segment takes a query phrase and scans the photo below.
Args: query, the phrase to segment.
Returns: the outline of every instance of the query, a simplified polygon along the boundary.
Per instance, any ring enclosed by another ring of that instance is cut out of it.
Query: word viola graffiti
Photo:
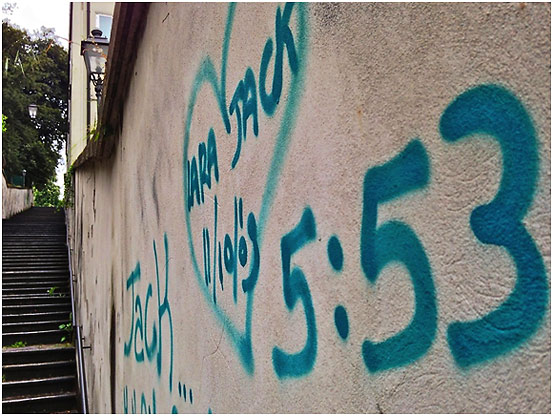
[[[535,243],[521,221],[532,203],[538,170],[538,158],[534,127],[527,112],[515,96],[503,87],[492,85],[481,85],[462,94],[448,106],[440,121],[440,132],[446,141],[453,142],[475,134],[485,134],[495,137],[500,144],[503,156],[503,173],[498,193],[490,203],[476,208],[471,215],[470,224],[475,235],[481,242],[505,247],[515,263],[517,278],[513,292],[498,308],[480,319],[468,322],[454,322],[448,326],[447,339],[456,363],[463,368],[494,358],[517,347],[536,331],[545,314],[548,297],[548,286],[543,261]],[[426,353],[434,341],[437,331],[437,312],[436,295],[430,263],[423,246],[413,229],[403,222],[391,220],[377,226],[378,206],[407,193],[424,188],[429,182],[430,162],[426,151],[420,140],[413,140],[396,156],[386,163],[369,169],[365,175],[363,189],[363,208],[360,247],[360,263],[365,276],[370,283],[374,283],[385,267],[393,261],[405,265],[413,284],[415,299],[415,310],[410,324],[400,332],[377,344],[367,339],[362,343],[362,356],[368,371],[375,372],[400,367],[414,362]],[[299,266],[290,271],[290,257],[306,244],[316,239],[316,226],[314,216],[310,208],[306,208],[297,226],[281,238],[284,299],[287,307],[291,312],[298,299],[302,301],[307,333],[305,347],[297,354],[288,354],[276,346],[273,350],[273,363],[278,377],[297,377],[311,370],[315,362],[317,347],[317,335],[315,314],[307,280]],[[343,252],[338,237],[331,236],[327,248],[329,261],[334,271],[341,271],[343,264]],[[336,330],[342,339],[346,340],[350,331],[346,307],[337,305],[334,315]]]
[[[243,268],[250,266],[249,276],[241,281],[241,290],[246,293],[254,288],[258,277],[260,256],[257,238],[257,226],[254,214],[250,212],[247,221],[247,231],[251,246],[250,251],[244,235],[240,235],[238,240],[238,232],[244,230],[243,199],[234,198],[234,225],[233,240],[228,232],[224,237],[224,246],[217,240],[218,218],[218,205],[216,195],[214,201],[214,221],[212,233],[208,227],[203,227],[203,240],[204,278],[206,287],[212,284],[213,303],[217,305],[216,280],[218,276],[221,291],[224,291],[224,279],[223,264],[225,272],[233,277],[233,301],[237,303],[238,283],[238,264]],[[213,268],[211,268],[211,242],[210,235],[213,235]],[[248,252],[252,260],[251,265],[248,261]]]
[[[148,315],[150,303],[153,293],[153,285],[149,283],[144,297],[134,293],[141,279],[141,270],[139,262],[126,281],[126,290],[131,292],[131,320],[128,341],[124,343],[124,357],[132,357],[138,363],[155,361],[158,377],[161,377],[163,357],[163,344],[164,338],[163,333],[164,321],[170,337],[169,359],[170,358],[168,379],[169,385],[169,391],[172,391],[173,383],[173,323],[170,305],[168,300],[169,284],[169,259],[167,234],[164,234],[165,264],[165,289],[163,297],[161,295],[158,259],[155,241],[153,243],[156,277],[157,307],[156,316],[152,322],[150,332],[148,326]]]
[[[244,76],[235,87],[228,106],[226,83],[227,61],[236,4],[229,4],[222,50],[221,68],[218,74],[210,57],[204,57],[193,82],[186,119],[183,162],[185,206],[185,217],[190,246],[190,253],[195,275],[201,289],[218,319],[226,329],[244,367],[249,374],[253,373],[254,365],[251,341],[251,323],[253,296],[259,273],[259,260],[265,222],[273,200],[276,187],[295,121],[304,78],[307,40],[306,5],[290,3],[276,9],[274,24],[274,35],[268,37],[259,57],[259,74],[249,66],[245,71]],[[215,192],[224,172],[233,172],[238,167],[243,144],[246,140],[249,129],[257,138],[262,127],[261,109],[267,118],[275,116],[279,106],[283,108],[279,129],[274,141],[266,144],[273,146],[274,150],[263,191],[259,216],[249,211],[246,219],[242,198],[234,196],[234,230],[218,239],[219,206],[227,206],[231,204],[221,204]],[[231,116],[236,117],[236,146],[228,169],[221,169],[217,148],[216,126],[212,125],[202,138],[207,137],[204,141],[191,138],[192,124],[195,105],[201,88],[205,84],[210,87],[217,104],[218,114],[225,132],[230,137],[232,131]],[[223,296],[225,275],[232,276],[232,297],[229,302]],[[237,313],[231,314],[230,307],[241,304],[244,309],[244,320],[240,325]],[[213,222],[199,224],[191,219],[191,215],[204,221],[213,214]],[[213,210],[202,212],[207,200],[213,201]],[[198,260],[200,227],[201,231],[202,260]],[[285,70],[289,81],[287,91],[283,82]],[[240,302],[239,294],[245,295],[245,302]],[[203,272],[199,267],[203,260]],[[272,80],[267,79],[272,72]]]

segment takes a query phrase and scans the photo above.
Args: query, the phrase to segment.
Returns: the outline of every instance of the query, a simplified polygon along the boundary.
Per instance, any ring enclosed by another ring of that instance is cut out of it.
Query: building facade
[[[70,102],[69,110],[70,130],[66,154],[69,167],[73,164],[84,149],[90,137],[89,131],[97,125],[97,100],[94,88],[88,78],[84,60],[81,54],[80,42],[87,39],[95,28],[102,30],[104,36],[109,39],[111,32],[111,27],[113,16],[114,3],[72,2],[70,6],[70,41],[69,45]]]

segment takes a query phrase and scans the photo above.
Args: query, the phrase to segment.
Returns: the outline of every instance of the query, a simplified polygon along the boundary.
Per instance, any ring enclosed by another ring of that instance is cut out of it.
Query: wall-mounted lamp
[[[81,42],[81,53],[84,57],[87,72],[89,79],[94,85],[97,98],[98,106],[101,97],[105,72],[105,65],[108,53],[109,43],[106,37],[102,37],[102,31],[98,29],[95,29],[91,31],[92,36]]]
[[[37,108],[38,108],[36,104],[30,104],[28,107],[28,109],[29,115],[31,119],[35,119],[37,114]]]

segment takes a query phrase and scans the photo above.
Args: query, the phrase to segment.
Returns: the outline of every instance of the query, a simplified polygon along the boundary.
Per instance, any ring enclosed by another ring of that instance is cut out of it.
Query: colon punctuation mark
[[[440,133],[447,142],[454,142],[476,134],[492,135],[499,142],[503,159],[503,171],[498,192],[492,201],[473,210],[470,219],[470,224],[474,234],[481,242],[505,247],[515,263],[517,276],[514,289],[508,298],[496,309],[482,318],[466,322],[453,322],[448,329],[448,342],[455,360],[459,366],[466,367],[498,356],[519,345],[536,331],[545,313],[548,297],[548,285],[543,261],[533,239],[521,222],[531,204],[536,184],[539,164],[534,127],[529,115],[518,99],[503,87],[495,85],[482,85],[467,91],[454,100],[445,111],[440,120]]]
[[[437,321],[436,295],[429,262],[424,249],[416,234],[407,224],[395,220],[387,222],[377,228],[377,209],[378,205],[411,191],[422,188],[428,183],[429,173],[429,162],[425,149],[419,140],[412,140],[400,154],[385,164],[369,169],[365,175],[364,186],[361,238],[361,265],[366,277],[370,283],[374,283],[385,266],[391,262],[396,261],[405,265],[413,282],[415,298],[415,312],[409,325],[404,330],[382,342],[376,344],[366,339],[362,346],[362,353],[365,364],[370,372],[381,371],[409,364],[424,355],[432,343],[436,333]]]
[[[309,242],[315,240],[316,230],[315,220],[311,209],[306,207],[298,225],[281,239],[281,249],[283,276],[283,288],[285,303],[289,311],[293,310],[298,300],[302,301],[305,315],[307,331],[307,339],[304,347],[299,353],[288,353],[277,347],[273,348],[272,356],[274,369],[279,378],[292,377],[298,377],[307,373],[313,368],[317,352],[317,336],[315,316],[310,290],[304,274],[300,268],[296,267],[290,272],[291,256]]]

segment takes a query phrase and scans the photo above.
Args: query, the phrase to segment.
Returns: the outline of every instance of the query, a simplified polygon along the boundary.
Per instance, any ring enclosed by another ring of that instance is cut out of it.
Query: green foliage
[[[64,175],[64,197],[62,202],[62,206],[66,208],[73,207],[74,196],[74,192],[72,179],[74,170],[73,164]]]
[[[55,183],[53,179],[49,180],[42,190],[41,190],[33,186],[34,206],[45,207],[60,207],[62,203],[60,199],[60,188]]]
[[[9,348],[18,348],[25,347],[27,346],[27,342],[23,341],[17,341],[11,345],[7,346]]]
[[[48,291],[48,293],[50,296],[54,296],[54,292],[59,288],[56,286],[52,287],[50,287]]]
[[[14,175],[22,175],[22,171],[26,170],[27,182],[41,190],[46,187],[53,176],[60,157],[60,151],[68,131],[67,111],[68,91],[67,50],[55,42],[55,36],[51,30],[43,28],[41,32],[31,36],[25,31],[13,26],[5,20],[2,24],[2,99],[3,119],[3,130],[2,151],[5,162],[4,169],[7,177]],[[28,106],[31,102],[38,106],[36,119],[31,119],[28,113]]]
[[[7,131],[6,126],[6,121],[7,117],[3,114],[2,115],[2,133],[6,132]]]
[[[62,343],[68,340],[69,335],[72,334],[73,329],[72,322],[72,313],[70,313],[69,317],[70,321],[68,323],[59,325],[59,329],[62,330],[66,331],[68,334],[63,336],[60,341]]]

